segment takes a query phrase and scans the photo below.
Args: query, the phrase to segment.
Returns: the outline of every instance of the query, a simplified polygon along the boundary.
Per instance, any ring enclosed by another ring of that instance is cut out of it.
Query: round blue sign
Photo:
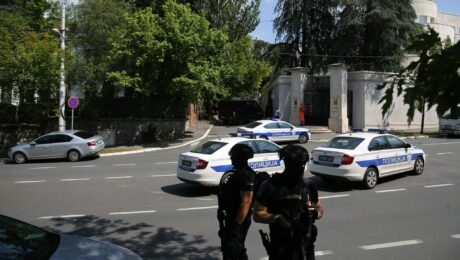
[[[79,103],[78,98],[76,97],[71,97],[69,98],[67,103],[70,108],[74,109],[78,107]]]

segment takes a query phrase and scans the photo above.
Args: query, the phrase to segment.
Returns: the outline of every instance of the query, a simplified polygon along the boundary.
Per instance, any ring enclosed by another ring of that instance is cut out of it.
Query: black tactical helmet
[[[309,160],[309,155],[307,149],[299,145],[294,145],[290,144],[280,150],[279,149],[279,154],[280,160],[284,160],[286,164],[291,163],[296,163],[301,165],[305,165]]]
[[[253,149],[249,146],[245,144],[239,144],[241,143],[234,145],[229,152],[229,154],[231,157],[235,157],[240,158],[246,160],[253,158],[254,154],[254,153]]]

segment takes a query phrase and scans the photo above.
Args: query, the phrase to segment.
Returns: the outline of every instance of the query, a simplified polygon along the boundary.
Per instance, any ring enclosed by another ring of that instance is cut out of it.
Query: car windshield
[[[322,146],[322,147],[340,149],[352,150],[356,148],[364,139],[363,138],[351,137],[335,137]]]
[[[52,255],[59,245],[59,235],[54,234],[29,224],[1,215],[0,216],[0,259],[47,259]]]
[[[208,155],[212,154],[223,147],[224,146],[228,144],[224,142],[209,141],[211,142],[208,142],[198,146],[191,150],[191,152],[203,154],[208,154]]]
[[[244,126],[246,128],[251,128],[251,129],[261,125],[263,123],[257,122],[253,122],[251,123],[250,123]]]
[[[81,138],[86,139],[90,138],[96,135],[89,133],[85,131],[79,131],[77,132],[76,132],[73,134]]]

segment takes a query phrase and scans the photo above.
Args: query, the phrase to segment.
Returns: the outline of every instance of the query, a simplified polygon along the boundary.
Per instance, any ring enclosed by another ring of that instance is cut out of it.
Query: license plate
[[[182,160],[181,165],[188,167],[190,167],[192,163],[191,161],[187,160]]]
[[[334,158],[330,156],[321,155],[318,157],[319,161],[329,162],[333,162]]]

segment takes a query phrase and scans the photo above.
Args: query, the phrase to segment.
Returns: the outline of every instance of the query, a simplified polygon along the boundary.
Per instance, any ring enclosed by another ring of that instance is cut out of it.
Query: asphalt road
[[[101,239],[125,246],[136,252],[146,259],[221,259],[217,231],[216,209],[217,201],[213,189],[198,187],[180,182],[175,176],[178,154],[191,148],[187,147],[130,155],[94,158],[74,163],[63,161],[32,162],[22,165],[0,164],[0,213],[55,231]],[[428,155],[425,171],[421,176],[401,175],[384,180],[373,190],[363,190],[359,185],[342,182],[327,183],[316,177],[308,175],[319,187],[321,200],[325,207],[325,217],[317,223],[319,234],[315,249],[319,259],[460,259],[460,170],[460,139],[424,138],[409,141],[425,150]],[[268,226],[252,224],[247,240],[249,259],[264,259],[266,255],[257,231],[260,227],[268,231]],[[232,130],[222,127],[214,127],[207,139],[223,136]],[[321,142],[309,142],[306,146],[309,150],[321,144]]]

